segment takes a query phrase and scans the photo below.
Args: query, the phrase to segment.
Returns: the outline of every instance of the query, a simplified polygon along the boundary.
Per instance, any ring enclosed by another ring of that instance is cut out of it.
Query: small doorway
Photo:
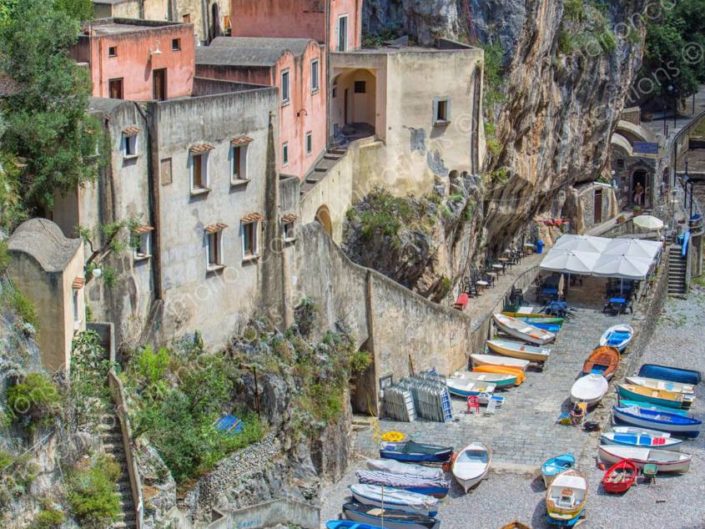
[[[599,225],[602,221],[602,209],[603,189],[596,189],[594,193],[594,223]]]
[[[647,184],[647,172],[644,170],[638,170],[633,173],[631,191],[631,201],[634,206],[645,207],[647,206],[649,191]]]
[[[332,237],[332,223],[330,214],[329,210],[327,206],[323,205],[318,210],[316,214],[315,219],[323,228],[328,235]]]
[[[167,99],[166,76],[166,69],[155,69],[153,72],[153,99],[156,100],[162,101]]]
[[[118,79],[109,79],[109,98],[114,99],[123,99],[123,79],[122,78]]]

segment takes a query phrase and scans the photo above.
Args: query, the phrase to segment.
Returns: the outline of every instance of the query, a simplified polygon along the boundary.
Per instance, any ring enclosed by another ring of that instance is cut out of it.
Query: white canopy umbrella
[[[635,258],[652,260],[660,253],[663,244],[659,242],[634,239],[612,239],[602,255],[622,255]]]
[[[610,239],[609,239],[586,235],[580,235],[566,234],[559,237],[553,248],[559,250],[589,252],[593,252],[600,253],[606,248],[609,243]]]
[[[590,274],[601,254],[595,252],[575,251],[562,251],[554,247],[544,259],[539,267],[543,270],[575,274]]]
[[[659,218],[649,215],[641,215],[633,218],[633,224],[638,227],[648,230],[659,230],[663,228],[664,224]]]
[[[623,279],[642,280],[646,278],[650,270],[653,260],[648,258],[631,257],[626,255],[610,254],[603,254],[597,261],[592,271],[592,275],[604,277],[611,277]]]

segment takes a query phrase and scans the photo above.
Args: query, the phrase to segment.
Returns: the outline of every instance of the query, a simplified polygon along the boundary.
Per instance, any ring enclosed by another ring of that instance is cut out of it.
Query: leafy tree
[[[93,19],[93,4],[92,0],[56,0],[55,4],[57,9],[69,15],[71,18],[82,21]]]
[[[24,162],[19,178],[24,206],[28,209],[51,208],[55,193],[67,191],[94,177],[96,172],[95,155],[100,134],[100,124],[86,113],[90,91],[90,82],[87,72],[78,66],[68,53],[77,40],[80,27],[78,17],[86,15],[81,8],[84,0],[13,0],[0,11],[0,70],[10,76],[20,87],[19,92],[6,98],[2,106],[7,125],[0,139],[3,149]]]

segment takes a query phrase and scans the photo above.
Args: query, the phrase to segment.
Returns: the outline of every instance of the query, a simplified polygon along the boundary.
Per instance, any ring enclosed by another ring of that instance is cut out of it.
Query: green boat
[[[556,317],[547,317],[543,318],[531,317],[519,317],[524,321],[531,324],[537,323],[548,324],[562,325],[564,322],[564,318]]]

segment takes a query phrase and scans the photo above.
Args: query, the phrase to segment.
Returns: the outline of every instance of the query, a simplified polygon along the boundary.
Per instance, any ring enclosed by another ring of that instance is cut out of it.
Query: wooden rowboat
[[[541,472],[544,483],[547,489],[549,487],[555,477],[559,474],[574,467],[576,462],[575,458],[571,453],[567,453],[547,459],[541,466]]]
[[[599,342],[601,346],[613,346],[621,352],[624,350],[631,341],[634,335],[634,330],[630,325],[624,324],[618,324],[607,329],[601,337]]]
[[[603,488],[605,492],[617,494],[626,492],[635,482],[638,475],[638,467],[631,461],[627,459],[618,462],[611,466],[606,472],[602,480]]]
[[[672,437],[670,433],[629,426],[616,426],[610,431],[602,432],[600,439],[603,444],[611,444],[627,446],[635,446],[658,449],[665,449],[678,450],[679,446],[683,441]]]
[[[420,514],[416,514],[398,510],[390,509],[385,509],[375,506],[362,504],[354,501],[343,504],[343,514],[346,519],[355,522],[373,525],[378,528],[383,526],[387,529],[438,529],[440,525],[440,520]]]
[[[550,349],[542,347],[527,345],[517,341],[500,339],[487,340],[487,346],[494,352],[501,355],[535,362],[545,362],[550,356]]]
[[[466,380],[480,384],[484,383],[489,384],[494,384],[499,389],[517,385],[517,371],[523,376],[524,374],[520,370],[515,370],[515,372],[489,371],[484,371],[458,372],[453,374],[448,378],[456,380]]]
[[[555,340],[556,335],[546,330],[540,329],[518,319],[497,313],[492,316],[499,329],[513,337],[538,345],[543,345]]]
[[[634,375],[635,376],[627,376],[625,380],[629,383],[653,389],[664,390],[680,393],[692,394],[695,393],[695,387],[690,384],[686,384],[678,382],[668,381],[652,378],[638,376]]]
[[[678,473],[684,473],[688,471],[691,463],[692,456],[679,452],[664,450],[658,450],[647,448],[612,445],[600,445],[598,450],[600,458],[605,462],[613,464],[623,459],[629,459],[641,470],[645,464],[655,464],[659,473],[665,473],[669,472]]]
[[[700,371],[672,367],[656,364],[645,364],[641,366],[638,375],[644,377],[648,377],[695,385],[701,382],[701,375]]]
[[[541,319],[555,319],[555,316],[546,313],[524,312],[519,312],[503,311],[502,314],[513,318],[518,318]]]
[[[613,409],[613,416],[615,420],[637,427],[658,430],[682,437],[694,438],[698,436],[703,422],[691,416],[672,413],[668,411],[656,410],[635,406],[623,407],[623,402],[621,402],[622,406],[615,406]]]
[[[525,381],[526,375],[522,369],[505,366],[481,365],[473,367],[473,372],[480,373],[491,373],[511,375],[515,377],[515,385],[519,385]]]
[[[520,522],[515,520],[501,527],[501,529],[531,529],[531,527]]]
[[[529,361],[520,359],[488,354],[471,354],[470,356],[472,360],[473,366],[502,366],[515,368],[525,371],[529,364]]]
[[[453,451],[452,447],[447,447],[439,445],[421,443],[417,443],[413,441],[407,441],[403,442],[384,442],[380,443],[380,457],[405,462],[444,462],[449,460]]]
[[[545,500],[548,517],[553,520],[564,523],[574,519],[581,515],[587,501],[588,489],[588,484],[586,478],[576,470],[572,469],[563,472],[556,476],[547,491]]]
[[[662,390],[652,389],[632,384],[618,384],[617,389],[620,396],[626,399],[649,402],[667,407],[678,408],[685,408],[690,406],[695,399],[695,395],[684,394]]]
[[[474,442],[464,448],[458,455],[453,462],[452,473],[456,480],[463,488],[466,493],[473,487],[480,483],[488,474],[491,462],[491,452],[489,448],[480,442]]]
[[[445,381],[450,394],[461,397],[476,396],[482,393],[492,393],[496,390],[496,385],[492,383],[482,382],[477,382],[464,377],[448,377]]]
[[[600,346],[593,350],[583,365],[583,374],[588,374],[592,373],[602,375],[608,380],[613,376],[619,365],[620,357],[620,353],[616,348],[608,346]]]

